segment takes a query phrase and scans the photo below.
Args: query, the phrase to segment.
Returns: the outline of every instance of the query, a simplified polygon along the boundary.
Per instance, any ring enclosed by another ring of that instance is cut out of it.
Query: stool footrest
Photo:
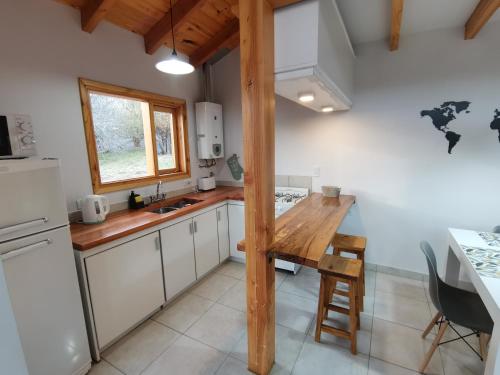
[[[338,289],[335,289],[334,294],[340,295],[342,296],[349,297],[349,291],[342,290]]]
[[[329,325],[321,324],[321,330],[325,332],[329,333],[333,335],[348,339],[350,339],[351,335],[348,331],[330,326]]]
[[[338,306],[333,304],[330,304],[327,306],[328,310],[340,313],[345,315],[349,315],[350,314],[350,310],[346,308]]]

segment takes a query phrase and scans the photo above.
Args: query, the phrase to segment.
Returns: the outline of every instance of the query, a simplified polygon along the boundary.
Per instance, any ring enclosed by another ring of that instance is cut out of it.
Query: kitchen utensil
[[[202,191],[206,191],[215,189],[216,187],[215,177],[203,177],[198,179],[198,189]]]
[[[110,211],[110,206],[108,198],[104,196],[98,195],[89,195],[83,199],[82,206],[82,215],[84,223],[91,224],[100,223],[104,221],[107,215]]]
[[[339,197],[341,189],[340,187],[334,186],[330,186],[326,185],[328,186],[322,186],[321,188],[324,196],[327,197]]]

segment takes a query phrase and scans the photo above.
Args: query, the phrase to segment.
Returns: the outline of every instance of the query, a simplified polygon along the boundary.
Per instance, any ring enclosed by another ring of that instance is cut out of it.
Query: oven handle
[[[0,236],[9,234],[18,231],[42,225],[48,222],[48,218],[47,217],[43,217],[38,219],[37,219],[17,224],[0,228]]]
[[[24,254],[35,250],[41,248],[48,246],[53,243],[51,239],[45,239],[47,240],[42,241],[29,245],[13,250],[7,252],[1,255],[0,258],[4,261]]]

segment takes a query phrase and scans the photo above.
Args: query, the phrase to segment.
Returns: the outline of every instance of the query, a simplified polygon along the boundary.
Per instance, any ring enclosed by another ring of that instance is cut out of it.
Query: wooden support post
[[[239,4],[240,34],[242,109],[245,170],[244,179],[246,259],[248,352],[248,367],[250,371],[260,375],[268,374],[272,368],[275,357],[275,278],[274,259],[269,258],[267,252],[274,236],[274,195],[275,155],[274,144],[275,124],[274,63],[274,23],[273,6],[266,0],[240,0]]]

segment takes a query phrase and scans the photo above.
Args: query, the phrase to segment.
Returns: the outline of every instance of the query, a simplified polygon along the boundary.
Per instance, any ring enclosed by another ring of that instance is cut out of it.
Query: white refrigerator
[[[18,160],[0,160],[0,258],[8,294],[28,372],[31,375],[79,375],[86,374],[90,368],[91,362],[81,300],[72,248],[65,200],[61,180],[58,160],[29,159]]]

